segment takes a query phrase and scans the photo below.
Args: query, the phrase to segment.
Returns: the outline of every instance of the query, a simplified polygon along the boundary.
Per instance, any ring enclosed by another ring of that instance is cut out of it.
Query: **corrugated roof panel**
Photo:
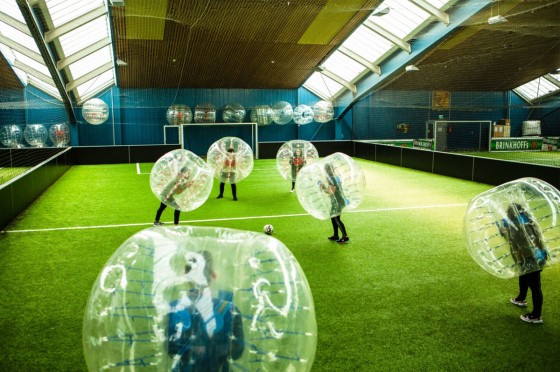
[[[45,0],[50,16],[55,27],[65,24],[82,15],[105,4],[105,0]]]
[[[391,42],[364,26],[360,26],[342,45],[363,57],[369,61],[374,62],[394,46]]]
[[[73,80],[75,80],[86,74],[107,63],[112,61],[112,57],[111,50],[112,46],[110,45],[90,54],[69,66],[68,66],[70,70]]]
[[[105,38],[109,35],[108,20],[107,15],[96,19],[68,33],[63,35],[59,38],[65,57],[69,56],[82,49],[100,40]]]
[[[336,51],[328,58],[322,66],[336,74],[338,76],[349,82],[350,82],[367,68],[353,59],[349,57],[338,51]]]

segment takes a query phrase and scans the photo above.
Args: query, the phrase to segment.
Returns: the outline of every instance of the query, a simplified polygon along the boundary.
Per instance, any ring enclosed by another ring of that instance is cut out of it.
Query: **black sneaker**
[[[342,244],[347,244],[349,242],[349,238],[347,237],[343,237],[339,239],[335,242]]]
[[[153,225],[156,226],[160,226],[164,225],[164,223],[159,221],[155,221]]]
[[[233,200],[236,201],[238,200],[237,197],[233,197]]]
[[[217,199],[223,198],[223,195],[221,194],[217,196]]]
[[[340,238],[338,236],[334,236],[334,235],[330,237],[328,237],[329,240],[334,241],[338,241]]]
[[[531,313],[526,313],[528,314],[522,315],[521,314],[520,319],[526,322],[530,323],[534,323],[539,324],[543,323],[543,321],[542,316],[536,316]]]

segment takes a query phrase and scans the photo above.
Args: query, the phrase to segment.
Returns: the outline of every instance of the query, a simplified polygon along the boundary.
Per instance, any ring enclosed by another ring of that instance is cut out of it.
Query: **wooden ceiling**
[[[238,89],[294,89],[300,87],[311,74],[315,66],[320,65],[369,14],[381,0],[303,0],[299,1],[255,0],[125,0],[125,7],[111,7],[113,34],[117,59],[125,62],[126,66],[117,67],[118,83],[121,88],[215,88]],[[444,40],[414,62],[420,71],[396,73],[382,88],[403,90],[492,91],[509,90],[560,67],[560,0],[502,0],[478,14]],[[3,58],[0,58],[0,88],[13,88],[22,86]],[[505,16],[509,22],[491,25],[487,24],[487,18],[498,13]],[[413,49],[416,40],[410,40]]]

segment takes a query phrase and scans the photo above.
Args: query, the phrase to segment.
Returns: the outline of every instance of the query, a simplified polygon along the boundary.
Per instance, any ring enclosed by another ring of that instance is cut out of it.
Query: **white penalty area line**
[[[63,231],[95,229],[116,228],[142,226],[152,226],[154,223],[137,223],[133,224],[119,224],[107,225],[85,226],[80,226],[53,228],[35,229],[9,230],[0,231],[0,233],[25,233],[40,232]],[[305,213],[301,213],[299,214],[292,214],[276,215],[221,218],[211,219],[189,220],[185,221],[179,224],[205,223],[210,222],[235,221],[243,220],[270,219],[296,217],[306,217],[311,215]],[[391,208],[366,209],[349,211],[344,213],[373,213],[397,211],[410,210],[415,210],[441,208],[465,207],[468,204],[442,204],[440,205],[418,206]],[[171,222],[168,223],[172,226]]]

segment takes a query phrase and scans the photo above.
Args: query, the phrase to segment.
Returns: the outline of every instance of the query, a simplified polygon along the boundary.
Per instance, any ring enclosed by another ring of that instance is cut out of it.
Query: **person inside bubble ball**
[[[511,255],[520,270],[519,283],[519,292],[517,296],[510,299],[511,304],[521,307],[527,307],[526,297],[529,289],[531,289],[533,305],[533,311],[521,316],[522,321],[533,323],[543,323],[542,316],[542,312],[543,296],[541,288],[541,272],[546,261],[547,257],[546,250],[538,224],[530,218],[527,211],[518,203],[512,203],[507,210],[507,217],[502,220],[501,226],[499,226],[500,234],[509,242]]]
[[[329,240],[344,244],[349,242],[345,226],[341,219],[341,215],[343,208],[347,205],[347,201],[344,195],[340,179],[334,172],[332,164],[328,163],[325,166],[326,177],[328,185],[324,185],[322,181],[317,182],[321,189],[330,196],[331,206],[331,218],[334,234],[328,238]],[[339,229],[342,235],[339,238]]]
[[[291,192],[295,192],[295,182],[299,171],[305,164],[305,160],[302,156],[302,152],[301,149],[296,149],[292,157],[290,157],[290,162],[292,174],[292,185]]]
[[[224,162],[224,165],[222,169],[222,176],[221,174],[222,179],[228,180],[231,185],[233,200],[237,202],[236,189],[235,179],[236,171],[236,158],[234,149],[231,146],[227,151],[226,158]],[[225,182],[220,182],[220,192],[217,199],[223,198],[223,195],[225,187]]]
[[[168,316],[167,345],[168,354],[172,359],[172,371],[229,371],[229,361],[239,359],[244,352],[244,335],[241,315],[231,301],[231,292],[218,298],[211,297],[210,283],[217,276],[213,269],[213,259],[211,253],[207,251],[200,252],[189,252],[186,256],[185,275],[192,288],[185,292],[181,292],[181,297],[171,303]]]
[[[159,226],[165,224],[159,221],[163,212],[166,208],[168,203],[174,207],[174,224],[178,226],[180,215],[180,208],[174,198],[183,192],[194,183],[191,179],[189,181],[190,171],[187,167],[182,167],[176,177],[170,182],[166,186],[160,194],[162,200],[155,216],[154,226]]]

